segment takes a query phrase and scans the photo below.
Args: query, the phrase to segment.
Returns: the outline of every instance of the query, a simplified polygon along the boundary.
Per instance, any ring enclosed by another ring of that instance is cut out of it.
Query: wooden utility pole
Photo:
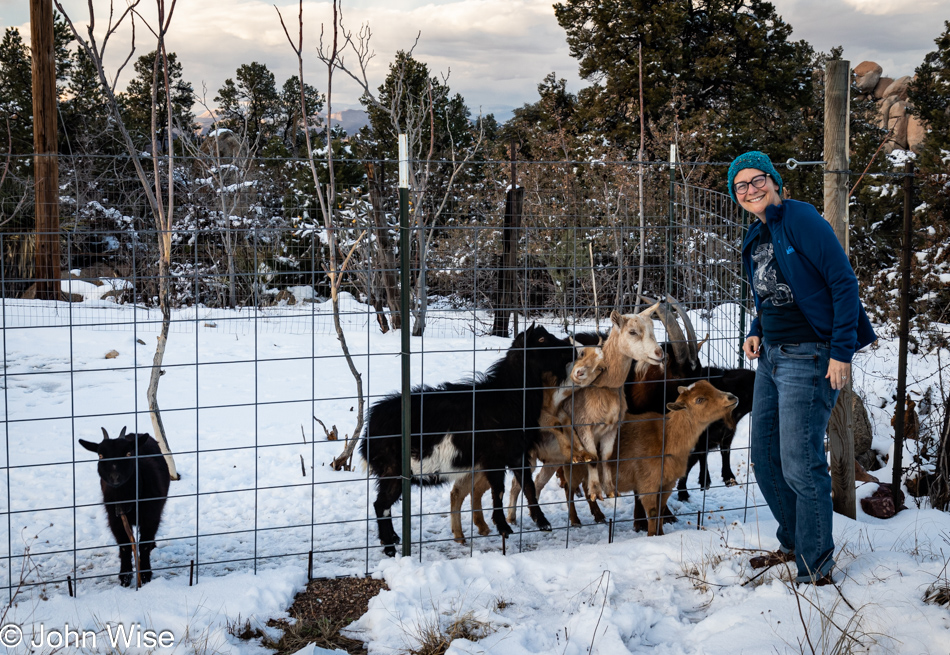
[[[846,60],[832,60],[827,62],[825,73],[824,142],[825,165],[824,184],[824,216],[832,226],[846,254],[849,252],[849,225],[848,214],[850,83],[851,79],[850,62]],[[835,511],[852,519],[856,516],[853,425],[852,412],[852,381],[849,377],[839,397],[828,428],[831,456],[832,489]]]
[[[35,216],[36,234],[35,261],[36,299],[55,300],[60,299],[60,256],[59,237],[57,131],[57,103],[52,0],[30,0],[32,68],[32,91],[34,134]]]

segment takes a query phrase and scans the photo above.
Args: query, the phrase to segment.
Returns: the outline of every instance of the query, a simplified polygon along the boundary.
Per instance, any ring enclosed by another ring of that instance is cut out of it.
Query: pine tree
[[[279,112],[280,102],[273,73],[262,63],[241,64],[236,71],[236,83],[232,78],[228,78],[214,99],[223,118],[222,125],[245,136],[249,144],[259,144],[262,139],[273,134],[274,123]]]
[[[474,141],[470,120],[470,111],[460,94],[451,95],[450,88],[435,76],[431,76],[427,65],[403,51],[399,51],[390,66],[388,75],[378,90],[377,99],[380,104],[395,110],[392,117],[377,105],[364,97],[362,101],[368,114],[372,133],[381,152],[391,158],[397,157],[397,138],[399,132],[418,131],[420,143],[426,144],[422,156],[427,156],[432,132],[431,123],[435,128],[433,159],[443,158],[453,146],[457,151],[471,145]]]
[[[300,82],[298,76],[292,76],[286,80],[279,95],[277,124],[284,143],[289,152],[295,156],[299,155],[298,148],[305,142],[301,131],[306,127],[301,117],[300,96]],[[324,98],[316,89],[309,84],[305,84],[304,89],[306,108],[308,115],[307,126],[313,117],[323,110],[324,104]]]
[[[916,70],[915,78],[909,89],[909,97],[913,104],[913,114],[927,124],[928,132],[921,146],[918,168],[919,209],[915,213],[921,237],[915,245],[918,256],[918,264],[915,268],[915,281],[920,297],[927,300],[918,308],[928,314],[930,321],[946,322],[950,312],[950,288],[941,278],[950,261],[950,253],[946,247],[950,234],[950,186],[947,182],[950,158],[950,21],[946,21],[944,32],[935,39],[936,49],[926,55],[923,62]],[[948,339],[943,333],[939,339],[945,347]]]
[[[118,95],[126,126],[137,146],[144,148],[151,146],[151,113],[153,72],[157,51],[153,51],[138,58],[134,65],[136,76],[129,82],[126,92]],[[191,110],[194,103],[193,85],[183,80],[183,69],[175,53],[168,53],[169,80],[171,88],[172,119],[175,129],[190,133],[194,128],[194,116]],[[168,117],[165,80],[159,60],[157,79],[157,92],[156,99],[157,109],[156,136],[162,149],[167,145],[165,135]]]
[[[644,107],[648,132],[652,138],[678,120],[687,129],[704,126],[723,143],[723,155],[764,141],[787,119],[787,114],[808,103],[811,92],[811,48],[804,41],[790,42],[791,27],[776,14],[772,4],[761,0],[670,0],[662,3],[649,0],[569,0],[555,5],[555,15],[565,30],[572,55],[580,61],[580,75],[594,84],[579,96],[592,127],[620,144],[635,144],[639,139],[636,125],[639,108],[639,48],[642,44]]]
[[[2,135],[0,139],[0,148],[5,153],[8,148],[7,121],[9,121],[9,138],[12,143],[10,150],[13,154],[33,153],[32,113],[32,85],[30,52],[17,28],[6,28],[0,47],[0,116]]]

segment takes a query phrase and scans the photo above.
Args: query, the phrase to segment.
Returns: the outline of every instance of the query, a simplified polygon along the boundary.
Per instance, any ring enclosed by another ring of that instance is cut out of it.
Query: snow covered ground
[[[384,575],[391,590],[380,594],[353,630],[376,654],[408,650],[427,626],[467,625],[479,641],[455,640],[452,653],[619,652],[711,653],[830,652],[842,628],[871,653],[950,653],[950,614],[921,600],[930,584],[946,582],[950,547],[950,516],[916,506],[885,522],[859,514],[857,522],[835,515],[841,587],[794,591],[777,569],[755,579],[747,563],[751,550],[775,548],[774,521],[747,477],[748,421],[740,423],[731,460],[741,486],[721,487],[717,454],[710,458],[714,487],[703,495],[692,472],[690,502],[670,501],[680,520],[662,538],[632,532],[632,498],[603,507],[615,523],[613,544],[605,526],[593,525],[585,506],[577,508],[586,526],[569,530],[562,492],[553,482],[540,496],[555,531],[538,534],[529,519],[508,543],[503,557],[499,536],[477,537],[460,546],[452,540],[448,520],[448,489],[413,490],[413,558],[383,558],[371,517],[372,485],[363,471],[333,472],[328,465],[343,443],[327,441],[314,416],[346,435],[356,426],[354,386],[332,331],[327,304],[302,304],[263,314],[189,309],[176,314],[158,397],[182,481],[173,483],[153,561],[157,580],[137,592],[117,587],[118,557],[101,508],[94,456],[78,447],[77,439],[101,440],[100,427],[151,432],[144,399],[157,328],[155,313],[91,298],[77,305],[7,300],[3,307],[3,447],[0,463],[0,586],[31,583],[16,594],[2,622],[22,626],[27,637],[53,636],[39,652],[55,651],[56,629],[98,630],[97,652],[109,652],[107,624],[173,634],[177,652],[260,652],[260,647],[227,635],[227,624],[239,616],[257,625],[283,614],[305,582],[311,550],[314,576]],[[454,381],[485,369],[510,343],[458,328],[481,317],[455,315],[413,342],[412,382]],[[347,337],[369,397],[378,397],[399,387],[399,334],[380,335],[364,306],[347,299]],[[871,412],[877,451],[890,453],[897,356],[895,339],[855,358],[855,382]],[[919,400],[938,399],[947,351],[911,357],[908,385]],[[721,308],[710,316],[692,315],[699,331],[714,333],[703,355],[734,366],[735,342],[724,339],[733,308]],[[188,587],[192,560],[197,568],[197,584]],[[78,596],[68,597],[66,576],[71,577]],[[875,474],[888,481],[887,467]]]

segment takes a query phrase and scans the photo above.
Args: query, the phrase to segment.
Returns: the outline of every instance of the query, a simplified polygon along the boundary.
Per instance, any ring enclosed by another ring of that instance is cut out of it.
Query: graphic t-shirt
[[[775,260],[771,233],[766,223],[762,223],[759,230],[758,241],[753,250],[753,284],[760,301],[760,322],[765,340],[778,344],[819,342],[820,340],[797,305],[792,291]]]

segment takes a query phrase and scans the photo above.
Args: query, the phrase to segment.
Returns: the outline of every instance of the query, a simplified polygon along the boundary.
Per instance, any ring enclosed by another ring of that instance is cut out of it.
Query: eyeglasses
[[[767,174],[762,174],[752,178],[749,182],[739,182],[734,184],[734,190],[737,195],[744,195],[748,190],[750,185],[757,189],[761,189],[765,187],[768,176]]]

